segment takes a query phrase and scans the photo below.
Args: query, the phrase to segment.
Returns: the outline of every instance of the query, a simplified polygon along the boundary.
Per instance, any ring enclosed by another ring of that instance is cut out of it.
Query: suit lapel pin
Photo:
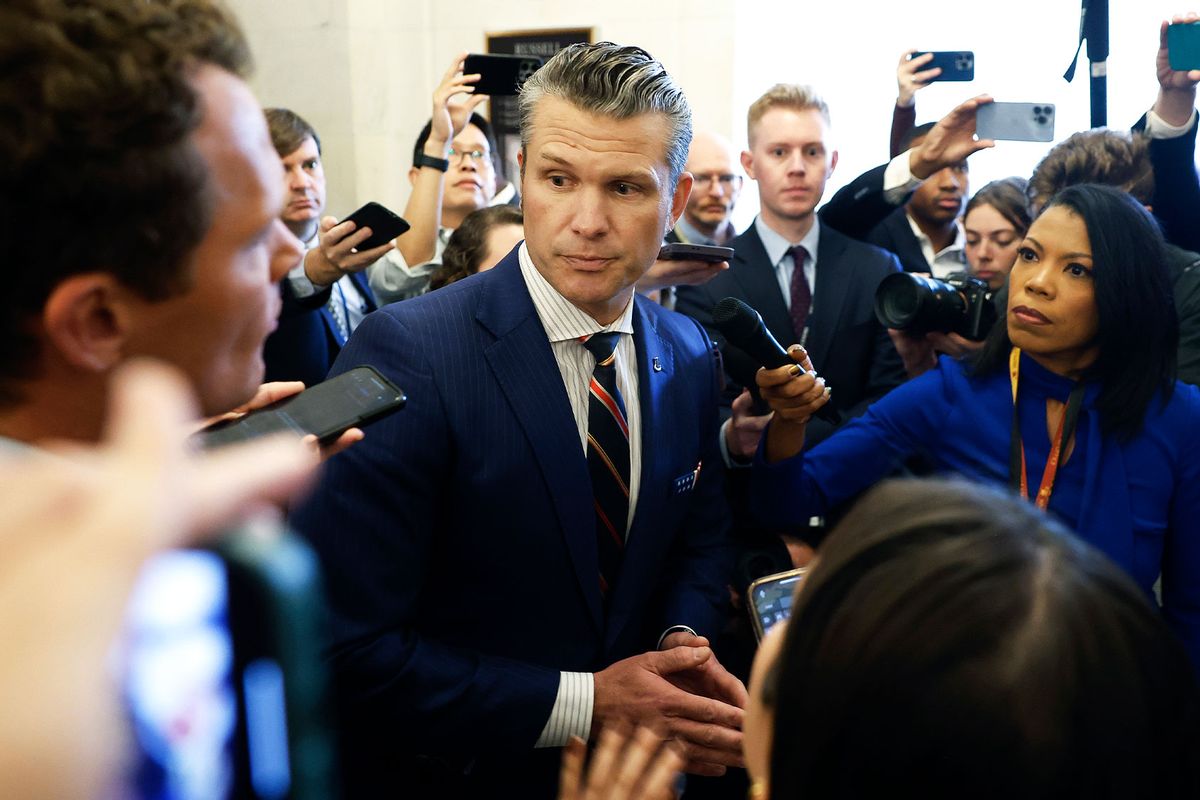
[[[659,358],[660,357],[655,356],[652,360],[652,368],[654,372],[663,372],[663,367]]]

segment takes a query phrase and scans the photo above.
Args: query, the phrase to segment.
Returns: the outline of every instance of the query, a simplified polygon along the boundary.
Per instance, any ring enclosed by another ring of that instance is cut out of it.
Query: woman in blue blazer
[[[758,513],[775,524],[810,518],[866,489],[912,455],[923,454],[942,471],[1011,487],[1061,519],[1126,570],[1149,596],[1160,577],[1162,613],[1200,669],[1200,390],[1175,381],[1177,325],[1158,227],[1149,214],[1126,194],[1112,188],[1084,185],[1068,188],[1054,198],[1027,233],[1011,275],[1007,314],[994,328],[977,359],[970,364],[943,357],[936,368],[893,391],[828,440],[801,455],[806,421],[825,402],[829,391],[808,365],[759,372],[760,389],[776,412],[759,453],[753,490]]]

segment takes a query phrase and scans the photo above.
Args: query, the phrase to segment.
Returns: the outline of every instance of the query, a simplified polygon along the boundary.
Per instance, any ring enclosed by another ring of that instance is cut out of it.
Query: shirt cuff
[[[592,673],[560,672],[560,680],[554,705],[544,728],[535,744],[535,748],[564,747],[572,736],[578,736],[586,741],[590,735],[594,703],[594,679]]]
[[[378,298],[386,302],[394,302],[422,294],[427,288],[431,274],[440,265],[439,260],[413,266],[409,266],[397,249],[393,249],[367,268],[369,285]]]
[[[1145,134],[1152,139],[1168,139],[1177,138],[1186,134],[1196,125],[1197,113],[1194,109],[1192,115],[1187,124],[1180,126],[1174,126],[1164,121],[1152,108],[1146,116]]]
[[[898,155],[890,161],[885,170],[883,178],[883,190],[886,201],[894,205],[902,205],[908,195],[922,183],[912,175],[909,164],[911,149]]]
[[[695,630],[688,626],[684,625],[675,625],[666,629],[662,634],[659,639],[655,649],[659,651],[662,647],[664,640],[670,635],[676,632],[685,632],[695,636],[700,636]]]
[[[315,286],[306,274],[303,259],[300,264],[290,270],[286,277],[295,297],[302,299],[315,295],[324,290]]]
[[[750,468],[753,464],[753,459],[745,462],[735,459],[733,455],[729,452],[726,436],[728,426],[731,424],[732,417],[724,421],[718,432],[718,440],[720,454],[726,467],[733,469]]]

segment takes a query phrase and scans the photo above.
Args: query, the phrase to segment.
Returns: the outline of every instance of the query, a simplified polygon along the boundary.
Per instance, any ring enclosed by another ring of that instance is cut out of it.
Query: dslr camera
[[[992,292],[985,281],[962,273],[953,273],[943,280],[907,272],[892,273],[882,280],[877,290],[874,303],[875,316],[884,326],[918,334],[930,332],[956,333],[970,340],[979,341],[985,338],[997,318]]]

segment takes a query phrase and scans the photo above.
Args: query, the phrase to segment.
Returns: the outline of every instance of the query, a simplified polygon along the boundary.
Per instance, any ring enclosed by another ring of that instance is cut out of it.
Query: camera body
[[[874,306],[876,316],[883,326],[917,334],[931,332],[956,333],[969,340],[978,341],[984,339],[997,319],[997,313],[992,299],[994,294],[983,280],[961,273],[953,273],[944,280],[901,271],[885,277],[877,289]]]

